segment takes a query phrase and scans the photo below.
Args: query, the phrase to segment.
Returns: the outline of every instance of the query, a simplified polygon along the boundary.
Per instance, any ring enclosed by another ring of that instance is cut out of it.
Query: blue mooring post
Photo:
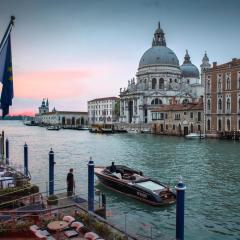
[[[180,179],[177,185],[175,188],[177,192],[176,203],[176,239],[179,240],[184,240],[184,206],[185,188],[186,190],[185,184],[184,186],[181,176]]]
[[[90,156],[90,161],[88,163],[88,210],[93,212],[94,210],[94,163],[91,157]]]
[[[25,142],[24,147],[24,175],[27,176],[28,176],[28,146]]]
[[[53,195],[54,193],[54,163],[55,165],[54,158],[54,153],[52,149],[52,147],[49,153],[49,195]]]
[[[10,140],[6,139],[6,146],[5,144],[6,148],[6,165],[9,165],[9,141]]]

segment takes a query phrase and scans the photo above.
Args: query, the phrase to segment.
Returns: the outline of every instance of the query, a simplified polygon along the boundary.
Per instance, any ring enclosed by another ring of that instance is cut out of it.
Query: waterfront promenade
[[[40,183],[42,192],[48,179],[48,153],[51,146],[55,153],[57,187],[65,187],[65,179],[69,168],[73,166],[75,174],[77,191],[86,196],[87,188],[86,180],[87,176],[87,163],[91,155],[96,165],[107,165],[114,161],[120,164],[126,164],[131,167],[137,168],[149,176],[164,181],[172,186],[176,184],[180,173],[184,178],[187,188],[186,194],[185,239],[238,239],[240,230],[239,204],[240,190],[238,179],[240,166],[238,149],[240,142],[215,140],[189,141],[182,138],[135,134],[113,135],[98,135],[83,131],[64,130],[56,131],[48,131],[44,128],[23,126],[22,122],[8,121],[1,121],[0,125],[10,140],[10,157],[16,164],[22,164],[23,160],[23,144],[27,141],[29,148],[29,168],[34,183]],[[164,208],[154,208],[105,189],[96,182],[96,186],[107,194],[109,220],[124,227],[126,217],[128,230],[135,232],[144,233],[152,231],[154,236],[164,235],[175,236],[175,206]]]

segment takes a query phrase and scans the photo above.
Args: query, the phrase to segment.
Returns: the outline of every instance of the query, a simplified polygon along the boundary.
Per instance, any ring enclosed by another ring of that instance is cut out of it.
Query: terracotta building
[[[205,124],[206,134],[217,137],[224,136],[229,136],[233,137],[235,134],[239,134],[240,128],[240,59],[233,58],[232,61],[218,66],[216,62],[213,63],[213,67],[206,70],[205,75],[205,102],[204,106],[205,116]]]
[[[204,99],[200,98],[199,102],[186,103],[178,104],[162,105],[157,109],[151,110],[152,118],[152,132],[157,134],[172,135],[182,136],[186,135],[190,133],[199,133],[199,132],[203,133],[203,122],[204,124],[203,117],[203,100]]]

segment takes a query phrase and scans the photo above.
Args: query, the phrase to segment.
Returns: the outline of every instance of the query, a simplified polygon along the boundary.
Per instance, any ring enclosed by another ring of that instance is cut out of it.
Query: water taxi
[[[119,192],[123,194],[141,201],[154,206],[169,205],[175,203],[176,199],[176,195],[168,186],[163,184],[156,180],[154,180],[148,177],[144,176],[142,172],[135,170],[123,165],[116,165],[112,164],[111,166],[105,167],[95,167],[94,173],[98,177],[100,182],[112,190]]]

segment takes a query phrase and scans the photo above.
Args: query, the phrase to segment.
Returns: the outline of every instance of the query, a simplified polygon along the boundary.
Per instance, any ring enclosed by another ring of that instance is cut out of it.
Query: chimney
[[[213,67],[216,67],[217,66],[217,62],[213,62]]]

